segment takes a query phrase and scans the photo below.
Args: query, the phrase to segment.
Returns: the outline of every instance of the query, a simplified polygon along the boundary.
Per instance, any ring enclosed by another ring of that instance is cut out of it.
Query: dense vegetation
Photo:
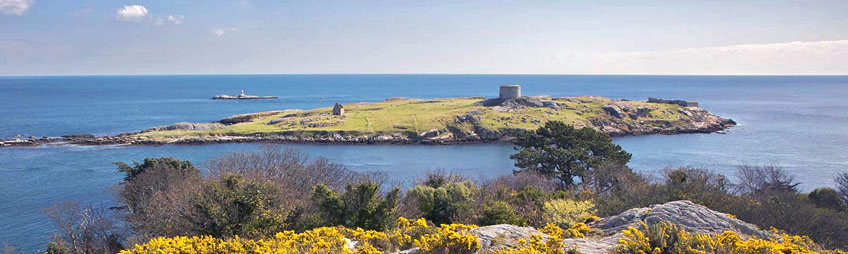
[[[533,226],[561,241],[531,240],[514,249],[502,249],[495,253],[563,253],[569,246],[562,246],[561,239],[595,234],[583,224],[633,208],[684,199],[736,216],[741,220],[801,237],[785,235],[783,239],[748,241],[734,235],[702,236],[685,233],[671,225],[646,225],[640,229],[627,229],[627,238],[616,250],[621,253],[643,253],[647,252],[676,253],[681,249],[728,253],[761,253],[789,248],[798,251],[821,251],[825,249],[848,249],[848,172],[838,176],[836,189],[823,188],[800,194],[793,176],[775,166],[739,167],[735,182],[705,169],[691,168],[665,169],[660,177],[642,176],[623,164],[631,157],[602,134],[553,122],[520,139],[514,159],[521,169],[513,175],[475,181],[463,176],[441,171],[429,172],[406,191],[391,186],[385,175],[378,173],[357,173],[321,158],[310,160],[301,152],[269,146],[258,152],[229,153],[208,163],[205,174],[191,163],[172,158],[147,159],[131,166],[118,162],[118,170],[126,176],[113,190],[120,206],[110,209],[67,202],[45,210],[60,228],[47,253],[145,253],[192,249],[183,253],[252,253],[293,251],[297,253],[335,252],[344,245],[343,237],[363,242],[355,251],[373,253],[418,247],[428,253],[466,253],[475,250],[476,239],[467,232],[474,227],[502,223]],[[405,218],[423,218],[411,222]]]

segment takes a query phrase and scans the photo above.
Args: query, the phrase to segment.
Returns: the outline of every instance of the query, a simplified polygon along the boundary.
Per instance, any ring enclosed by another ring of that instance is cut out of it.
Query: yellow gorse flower
[[[753,238],[745,240],[735,232],[729,231],[716,235],[689,233],[667,222],[662,222],[650,227],[642,221],[641,225],[642,229],[631,227],[622,231],[624,237],[619,240],[619,245],[614,249],[614,253],[665,253],[669,252],[676,253],[723,253],[746,254],[808,254],[817,253],[846,254],[846,252],[831,250],[825,250],[813,242],[810,237],[784,234],[772,239],[765,239]]]

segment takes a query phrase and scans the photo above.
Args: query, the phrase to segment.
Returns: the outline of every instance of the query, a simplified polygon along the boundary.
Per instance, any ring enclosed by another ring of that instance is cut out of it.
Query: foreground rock
[[[667,221],[677,224],[686,231],[703,234],[720,234],[726,231],[733,231],[743,237],[754,237],[766,239],[775,236],[768,232],[761,230],[756,226],[731,217],[724,213],[711,210],[704,206],[695,204],[686,200],[654,205],[648,207],[631,209],[618,215],[607,217],[590,224],[591,227],[600,229],[605,233],[584,238],[564,239],[563,245],[569,248],[576,248],[584,254],[606,254],[618,244],[618,240],[623,237],[621,231],[631,226],[638,228],[641,220],[649,224]],[[548,236],[531,227],[523,227],[502,224],[476,228],[470,232],[478,238],[481,248],[477,253],[488,253],[494,249],[517,247],[519,239],[528,239],[534,235],[542,235],[546,240]],[[417,249],[413,249],[398,252],[408,254],[419,253]]]
[[[775,236],[768,232],[760,229],[755,225],[736,219],[727,214],[711,210],[704,206],[693,203],[686,200],[665,203],[642,208],[636,208],[628,210],[618,215],[605,218],[591,225],[592,227],[601,229],[608,233],[617,233],[629,227],[639,227],[640,221],[644,221],[649,224],[652,224],[663,221],[668,221],[678,225],[689,232],[704,234],[720,234],[726,231],[733,231],[743,235],[753,236],[766,239]]]
[[[603,230],[606,236],[564,240],[564,245],[574,247],[586,254],[604,254],[617,245],[619,239],[623,237],[621,231],[631,227],[640,228],[640,222],[644,221],[648,224],[654,224],[659,222],[666,221],[676,224],[688,232],[714,235],[729,231],[735,232],[744,238],[751,237],[766,239],[777,236],[760,229],[755,225],[736,219],[725,213],[714,211],[704,206],[693,203],[687,200],[681,200],[639,208],[630,209],[618,215],[607,217],[590,224],[590,227]]]

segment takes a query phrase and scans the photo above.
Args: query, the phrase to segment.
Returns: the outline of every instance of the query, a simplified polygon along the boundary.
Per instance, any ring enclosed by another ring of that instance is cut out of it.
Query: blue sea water
[[[429,98],[467,96],[497,97],[499,84],[520,83],[524,94],[562,96],[595,95],[621,99],[642,100],[653,97],[699,101],[702,108],[741,123],[727,134],[697,134],[614,138],[615,142],[634,155],[630,166],[642,172],[655,174],[665,167],[692,166],[708,168],[732,176],[734,167],[743,164],[777,164],[794,174],[804,190],[832,185],[835,174],[848,170],[848,76],[654,76],[524,75],[200,75],[196,76],[89,76],[67,77],[0,77],[0,139],[18,135],[51,136],[80,133],[103,135],[132,131],[181,121],[209,122],[234,114],[293,108],[305,109],[364,101],[378,101],[391,97]],[[0,149],[0,244],[9,243],[28,253],[43,248],[54,230],[52,223],[40,211],[53,203],[70,199],[109,205],[112,200],[107,188],[122,179],[111,162],[141,160],[146,157],[173,156],[202,164],[212,158],[229,152],[260,149],[257,144],[224,144],[196,146],[51,146]],[[387,172],[394,181],[408,182],[426,170],[441,168],[481,178],[512,173],[513,167],[508,157],[514,150],[510,144],[489,144],[446,146],[412,145],[283,145],[300,149],[314,157],[323,156],[356,170]],[[247,94],[280,96],[279,100],[233,101],[212,101],[207,98],[217,94],[237,94],[243,88]]]

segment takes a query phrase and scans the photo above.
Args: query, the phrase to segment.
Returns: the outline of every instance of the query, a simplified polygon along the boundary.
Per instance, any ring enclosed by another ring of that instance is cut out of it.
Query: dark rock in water
[[[62,138],[69,139],[91,139],[95,138],[95,136],[91,134],[71,134],[69,135],[65,135],[61,136]]]

